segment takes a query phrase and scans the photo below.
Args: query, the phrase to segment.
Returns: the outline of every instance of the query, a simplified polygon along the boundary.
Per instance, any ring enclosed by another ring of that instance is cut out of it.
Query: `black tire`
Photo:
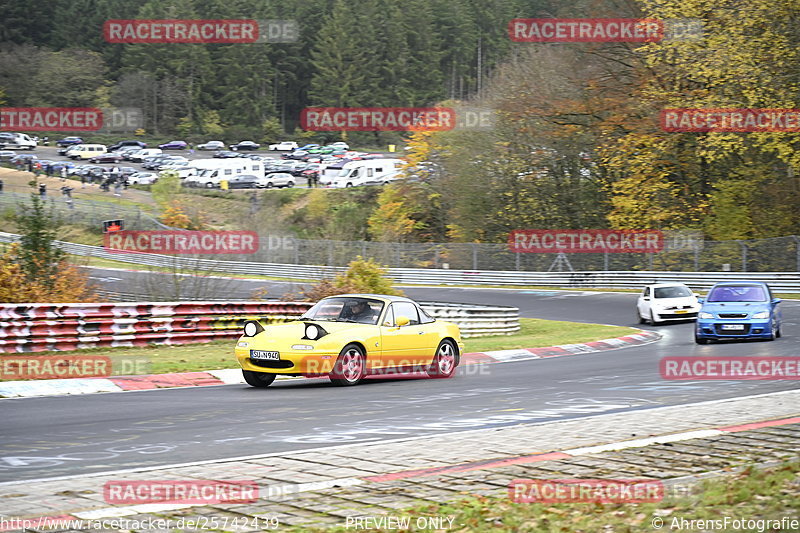
[[[655,320],[653,313],[651,309],[650,316],[650,324],[654,326],[656,326],[661,323],[660,322]]]
[[[647,321],[642,317],[640,312],[639,311],[637,306],[636,312],[637,320],[638,320],[638,324],[647,324]]]
[[[781,331],[780,326],[776,329],[775,338],[780,338],[782,336],[782,332]]]
[[[277,376],[276,374],[249,371],[247,370],[242,370],[243,376],[246,382],[250,385],[257,388],[265,388],[273,383]]]
[[[358,344],[348,344],[343,348],[338,357],[333,370],[329,375],[329,378],[334,385],[341,386],[353,386],[361,382],[366,374],[366,356],[363,349]]]
[[[347,188],[352,187],[353,187],[353,184],[348,182],[345,187]]]
[[[695,343],[699,345],[704,345],[709,343],[709,339],[701,338],[696,335],[695,336]]]
[[[430,377],[440,379],[452,377],[458,364],[459,360],[458,350],[450,340],[442,340],[438,346],[432,362],[428,367],[427,372]]]
[[[206,189],[207,188],[210,189],[214,188],[214,187],[213,183],[209,182],[205,184]]]
[[[293,188],[294,186],[294,182],[291,181],[287,183],[287,188]]]
[[[268,182],[266,185],[266,188],[273,188],[273,184],[272,182]]]
[[[770,326],[770,335],[765,339],[769,341],[774,341],[779,335],[777,331],[776,332],[775,323],[771,321]]]

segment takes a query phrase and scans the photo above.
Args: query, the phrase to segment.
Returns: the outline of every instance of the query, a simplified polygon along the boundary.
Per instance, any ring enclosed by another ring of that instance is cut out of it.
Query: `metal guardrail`
[[[152,344],[185,344],[239,337],[244,320],[257,319],[265,323],[279,323],[297,318],[312,306],[309,302],[213,302],[141,302],[85,304],[0,304],[0,352],[10,353],[21,352],[64,351],[103,347],[144,346]],[[420,303],[433,318],[450,321],[458,325],[464,337],[504,334],[511,334],[519,330],[519,309],[511,307],[494,307],[439,303]]]
[[[753,280],[768,282],[775,292],[790,293],[800,293],[800,272],[700,272],[646,271],[594,271],[560,272],[507,271],[389,268],[388,272],[395,282],[404,284],[534,286],[577,288],[638,288],[645,284],[668,281],[685,283],[694,289],[709,289],[716,281]],[[56,241],[57,245],[69,254],[104,258],[133,264],[194,272],[218,272],[230,274],[242,274],[259,275],[305,281],[313,281],[330,278],[343,271],[345,267],[228,261],[139,253],[132,254],[107,251],[102,247]],[[14,242],[20,236],[0,231],[0,242]]]

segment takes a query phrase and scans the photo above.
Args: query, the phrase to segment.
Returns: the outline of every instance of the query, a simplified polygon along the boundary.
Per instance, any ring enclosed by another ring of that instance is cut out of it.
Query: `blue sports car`
[[[705,344],[712,340],[737,339],[752,339],[773,340],[781,336],[781,313],[777,306],[781,300],[773,297],[768,284],[760,282],[722,282],[714,285],[705,299],[700,299],[702,306],[699,312],[695,332],[695,343]]]

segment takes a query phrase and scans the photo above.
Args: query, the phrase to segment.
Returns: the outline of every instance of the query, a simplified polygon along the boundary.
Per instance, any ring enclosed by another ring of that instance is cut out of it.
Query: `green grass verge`
[[[436,517],[453,518],[452,525],[446,531],[456,533],[477,532],[508,533],[564,533],[686,531],[796,531],[800,496],[800,462],[795,461],[764,469],[747,468],[737,473],[708,479],[691,488],[689,496],[669,497],[658,503],[628,504],[571,503],[544,504],[534,503],[512,503],[507,496],[491,497],[468,497],[458,501],[428,505],[392,512],[389,516],[410,518],[410,528],[403,531],[427,531],[416,527],[418,518]],[[295,527],[285,529],[292,532],[337,533],[354,530],[339,525],[331,527]],[[735,528],[731,523],[723,529],[722,524],[727,516],[731,520],[753,521],[751,525],[745,524],[743,528]],[[784,517],[788,521],[795,520],[795,525],[772,527],[768,520],[780,522]],[[374,532],[391,531],[383,528],[369,529]],[[681,520],[695,521],[693,528]],[[706,525],[699,525],[700,520],[706,521]],[[720,521],[709,526],[709,521]]]
[[[234,339],[207,343],[172,346],[164,345],[139,348],[100,348],[67,352],[42,352],[25,356],[67,355],[71,356],[94,355],[110,356],[114,375],[137,373],[163,373],[213,370],[238,367],[233,355]],[[626,335],[636,332],[633,328],[532,319],[520,319],[521,331],[516,335],[483,337],[465,340],[466,352],[551,346],[557,344],[576,343]],[[18,357],[23,354],[0,354],[0,365],[4,357]],[[132,367],[139,371],[131,371]],[[4,380],[0,373],[0,381]]]

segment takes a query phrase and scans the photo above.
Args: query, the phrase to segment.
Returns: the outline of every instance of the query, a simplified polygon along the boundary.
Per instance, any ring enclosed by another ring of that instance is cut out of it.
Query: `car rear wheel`
[[[276,379],[277,375],[268,373],[256,372],[246,370],[242,370],[243,376],[246,382],[253,387],[262,388],[268,387]]]
[[[452,342],[448,340],[444,340],[440,342],[433,360],[427,371],[428,375],[433,378],[449,378],[454,374],[458,359],[457,351]]]
[[[358,384],[364,377],[366,373],[366,357],[362,348],[355,344],[349,344],[343,348],[334,366],[333,372],[329,376],[332,383],[339,386],[352,386]]]
[[[294,182],[291,181],[287,183],[287,188],[291,188],[294,187]]]

